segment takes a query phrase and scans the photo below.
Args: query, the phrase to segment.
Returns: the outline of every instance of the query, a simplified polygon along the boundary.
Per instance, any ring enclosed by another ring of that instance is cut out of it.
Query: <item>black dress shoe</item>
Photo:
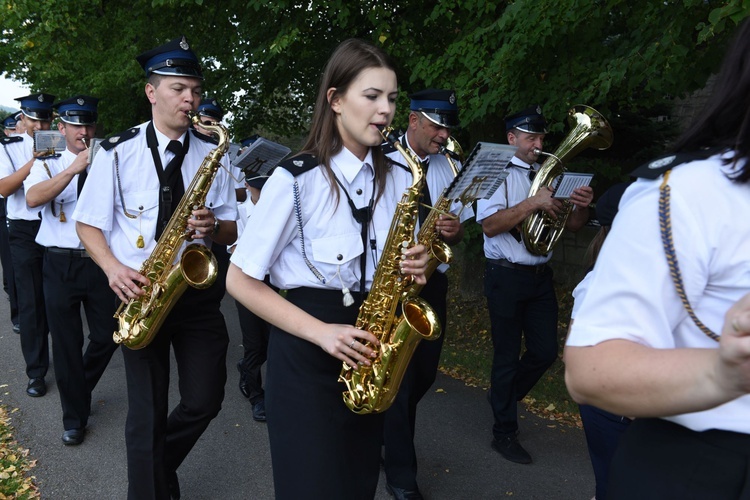
[[[423,497],[418,488],[412,490],[400,488],[391,485],[386,482],[386,491],[397,500],[423,500]]]
[[[171,472],[167,474],[168,487],[170,495],[171,500],[179,500],[181,496],[180,487],[176,471]]]
[[[70,446],[71,445],[80,445],[84,440],[85,432],[85,428],[77,428],[73,429],[65,430],[61,437],[63,444]]]
[[[14,323],[12,328],[14,333],[19,334],[20,334],[20,324],[16,323]]]
[[[243,360],[239,360],[237,364],[237,368],[240,374],[239,384],[239,388],[244,397],[248,398],[250,397],[250,393],[248,385],[246,376],[243,371]]]
[[[513,462],[521,464],[528,464],[532,463],[532,459],[530,455],[521,445],[518,440],[516,434],[498,439],[493,439],[492,444],[492,448],[499,453],[506,459]]]
[[[30,378],[26,391],[29,396],[34,397],[40,397],[45,395],[47,391],[46,384],[44,378]]]
[[[252,417],[254,421],[261,422],[266,422],[267,419],[265,409],[265,404],[263,399],[262,399],[252,405]]]

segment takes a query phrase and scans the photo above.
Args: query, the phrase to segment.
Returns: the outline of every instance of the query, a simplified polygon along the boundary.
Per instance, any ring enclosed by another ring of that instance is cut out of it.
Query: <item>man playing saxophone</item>
[[[558,356],[557,331],[558,306],[554,288],[552,270],[547,264],[551,257],[551,252],[545,255],[534,255],[525,248],[519,228],[524,219],[541,209],[555,218],[564,211],[563,203],[553,198],[550,188],[542,188],[533,197],[528,197],[533,177],[540,166],[537,162],[547,130],[541,108],[537,104],[505,118],[508,143],[519,148],[508,167],[510,172],[504,184],[487,200],[480,199],[477,203],[477,221],[482,225],[486,260],[485,287],[494,349],[489,398],[494,416],[492,448],[506,459],[516,463],[529,464],[533,459],[518,441],[517,403],[527,394]],[[593,190],[587,186],[575,189],[570,198],[575,208],[568,218],[566,228],[573,231],[580,229],[588,219],[588,206],[593,198]],[[522,335],[525,340],[525,353],[520,357]]]
[[[421,341],[416,348],[402,381],[396,398],[385,415],[384,439],[385,451],[384,458],[388,492],[398,499],[418,499],[422,497],[416,482],[417,463],[415,447],[413,443],[417,405],[435,380],[442,346],[445,336],[448,282],[445,272],[448,266],[442,265],[431,276],[420,295],[435,310],[443,329],[443,334],[435,340]],[[426,181],[419,213],[420,229],[433,204],[437,202],[443,190],[449,186],[455,175],[447,157],[440,153],[450,136],[451,128],[459,125],[457,100],[454,90],[427,89],[411,95],[408,130],[399,140],[405,150],[414,153],[421,162]],[[463,236],[462,222],[473,216],[473,210],[469,208],[461,212],[461,216],[440,215],[436,223],[436,232],[446,244],[455,244],[460,242]],[[405,165],[405,159],[394,147],[384,146],[387,156],[397,164]],[[458,213],[462,205],[454,204],[452,212]],[[454,161],[455,166],[460,169],[460,163]]]
[[[186,112],[195,112],[200,102],[203,76],[198,58],[182,36],[137,57],[149,80],[144,91],[151,105],[152,120],[107,139],[94,161],[74,214],[80,238],[87,250],[108,277],[109,285],[124,303],[145,293],[142,287],[150,285],[149,280],[136,271],[150,256],[165,227],[169,229],[173,212],[179,205],[197,171],[214,147],[189,130],[190,122]],[[176,470],[220,409],[224,394],[228,332],[219,308],[220,296],[211,290],[224,284],[216,282],[205,290],[189,288],[176,303],[151,343],[138,350],[123,349],[128,391],[128,411],[126,430],[129,487],[128,499],[180,498]],[[236,204],[233,183],[224,169],[219,169],[205,196],[205,207],[197,207],[187,222],[187,239],[210,246],[212,242],[227,244],[236,240]],[[179,372],[180,403],[168,414],[170,347],[174,350]],[[104,232],[109,231],[109,246]]]

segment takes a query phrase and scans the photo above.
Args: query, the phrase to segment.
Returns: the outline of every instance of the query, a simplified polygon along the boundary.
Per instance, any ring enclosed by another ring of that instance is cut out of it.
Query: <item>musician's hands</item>
[[[214,226],[216,219],[214,213],[206,207],[192,211],[192,216],[189,220],[188,218],[187,229],[192,240],[199,239],[203,239],[213,234]]]
[[[151,284],[149,280],[131,268],[119,263],[112,268],[106,270],[110,288],[113,290],[121,301],[126,303],[131,299],[144,294],[146,292],[140,287]]]
[[[444,241],[453,241],[458,235],[461,228],[461,224],[457,217],[445,215],[441,214],[435,224],[436,231],[441,236]]]
[[[715,369],[716,378],[714,382],[729,395],[732,399],[750,393],[750,292],[732,306],[726,313],[721,335],[718,359]]]
[[[403,258],[400,262],[400,271],[405,275],[412,275],[413,280],[418,284],[423,285],[427,282],[425,274],[429,257],[428,251],[424,245],[418,244],[402,252]]]
[[[593,189],[589,186],[582,186],[575,189],[571,194],[569,199],[572,204],[581,209],[588,208],[593,200]]]
[[[67,168],[74,174],[78,174],[82,172],[87,168],[89,160],[89,150],[84,150],[79,153],[74,160]]]
[[[349,325],[335,324],[323,324],[323,329],[314,336],[318,344],[324,351],[355,369],[362,365],[371,366],[371,360],[377,357],[378,351],[368,346],[379,346],[379,340],[372,334]]]
[[[551,217],[556,220],[559,214],[564,213],[564,206],[561,200],[553,198],[554,191],[549,187],[544,187],[539,189],[535,195],[529,199],[535,203],[538,210],[543,210]]]

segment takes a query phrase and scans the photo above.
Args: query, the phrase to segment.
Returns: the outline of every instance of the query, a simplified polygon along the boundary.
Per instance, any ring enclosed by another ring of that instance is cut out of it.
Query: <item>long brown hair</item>
[[[330,159],[343,149],[343,141],[336,125],[336,116],[330,105],[327,93],[328,89],[336,88],[331,100],[345,94],[351,84],[362,71],[371,68],[387,68],[396,72],[395,64],[385,52],[369,43],[358,39],[348,39],[340,44],[329,59],[322,75],[315,105],[310,131],[301,152],[315,155],[325,171],[337,203],[340,197],[330,164]],[[385,156],[379,147],[371,147],[377,189],[376,198],[380,196],[384,188],[388,167]]]

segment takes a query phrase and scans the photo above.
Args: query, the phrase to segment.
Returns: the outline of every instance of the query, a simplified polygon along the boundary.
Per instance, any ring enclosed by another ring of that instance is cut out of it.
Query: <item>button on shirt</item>
[[[141,129],[138,135],[117,145],[109,151],[101,149],[97,154],[73,215],[73,219],[106,231],[110,231],[111,249],[116,258],[123,264],[138,270],[144,260],[148,258],[156,245],[155,236],[158,215],[160,184],[154,165],[153,157],[146,143],[146,128],[148,122],[137,126]],[[219,168],[207,194],[205,206],[213,211],[218,220],[236,220],[236,199],[233,182],[223,168]],[[182,177],[186,192],[204,158],[216,147],[193,136],[181,170]],[[171,153],[164,153],[169,141],[156,131],[163,166],[168,163]],[[115,151],[118,157],[120,185],[123,197],[121,199],[115,164]],[[211,239],[195,239],[185,243],[202,243],[210,247]],[[143,236],[145,248],[137,248],[138,236]],[[128,213],[137,217],[132,219],[126,216],[123,209],[123,204]],[[221,161],[226,167],[226,157]]]
[[[5,152],[0,153],[0,178],[4,178],[12,174],[25,165],[29,160],[33,158],[33,138],[25,133],[20,136],[24,141],[10,144],[5,147]],[[30,208],[26,203],[24,187],[22,186],[7,198],[7,218],[13,220],[25,220],[34,221],[39,220],[39,208]]]
[[[586,293],[581,299],[567,344],[573,346],[590,346],[612,339],[624,339],[654,348],[718,348],[718,343],[702,333],[688,315],[675,289],[661,242],[658,213],[659,186],[662,180],[640,180],[628,188],[623,196],[617,216],[591,273]],[[726,311],[750,289],[750,220],[737,214],[750,214],[750,185],[736,183],[725,177],[732,165],[722,165],[720,156],[681,165],[672,170],[669,180],[671,192],[671,219],[674,243],[687,297],[699,319],[714,332],[720,333]],[[713,409],[666,418],[698,432],[712,428],[750,433],[750,396],[743,396]]]
[[[509,174],[505,181],[488,200],[482,199],[477,200],[477,222],[481,224],[483,220],[493,215],[500,210],[515,206],[527,198],[532,182],[529,178],[530,169],[539,170],[539,164],[529,165],[514,157],[510,162],[516,166],[508,166]],[[508,231],[492,237],[484,236],[484,248],[485,256],[490,259],[504,259],[514,263],[525,265],[539,265],[548,262],[553,254],[549,252],[545,257],[532,254],[527,250],[522,240],[518,241]]]
[[[72,218],[78,196],[77,190],[79,174],[76,174],[68,185],[51,201],[38,208],[42,210],[42,222],[35,241],[46,248],[51,246],[72,249],[84,249],[77,235],[75,222]],[[24,188],[26,192],[33,186],[53,177],[65,170],[78,156],[66,149],[59,158],[50,158],[43,161],[37,159],[33,164],[29,175],[24,182]],[[60,221],[60,213],[66,213],[67,222]],[[44,166],[45,161],[49,170],[49,175]]]
[[[407,173],[395,168],[388,176],[384,192],[375,206],[372,219],[368,228],[368,249],[363,249],[360,224],[354,219],[345,194],[339,189],[340,198],[337,203],[323,168],[317,167],[294,177],[286,168],[276,168],[264,186],[262,194],[230,260],[252,278],[262,280],[268,272],[272,284],[281,289],[304,287],[341,290],[344,286],[354,292],[360,289],[360,256],[367,251],[366,288],[370,287],[376,264],[381,255],[396,207],[407,184]],[[370,152],[363,162],[345,148],[331,159],[331,167],[358,209],[367,206],[372,196],[374,175]],[[304,251],[308,260],[326,280],[322,283],[305,263],[295,207],[295,179],[298,186],[304,241]],[[369,241],[374,239],[376,249],[370,249]]]

